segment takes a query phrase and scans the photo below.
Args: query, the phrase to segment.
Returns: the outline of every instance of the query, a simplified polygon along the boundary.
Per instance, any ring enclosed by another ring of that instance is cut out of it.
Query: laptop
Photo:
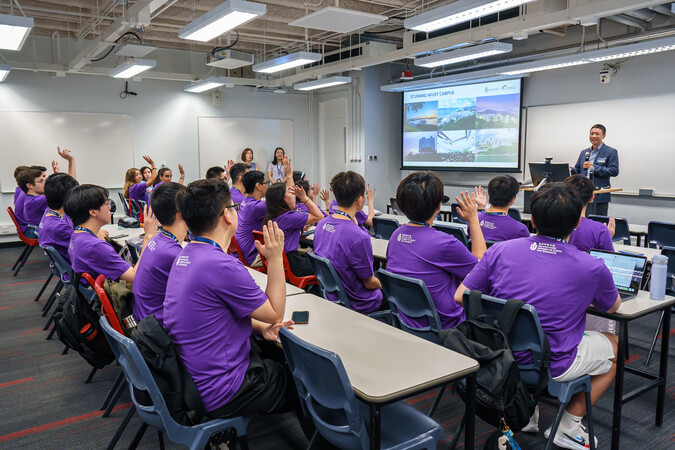
[[[646,256],[641,255],[590,249],[589,254],[595,257],[602,259],[612,274],[615,285],[622,301],[636,297],[640,288],[645,271],[647,260]]]

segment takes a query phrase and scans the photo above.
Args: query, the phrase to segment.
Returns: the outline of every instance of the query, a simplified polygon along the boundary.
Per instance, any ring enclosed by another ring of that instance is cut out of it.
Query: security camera
[[[607,69],[604,69],[599,72],[600,83],[603,84],[607,84],[611,82],[612,75],[611,71]]]

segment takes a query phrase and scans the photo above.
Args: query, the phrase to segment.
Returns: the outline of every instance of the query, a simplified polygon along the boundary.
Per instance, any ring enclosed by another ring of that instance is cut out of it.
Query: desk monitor
[[[556,182],[561,182],[571,175],[568,163],[531,163],[529,165],[530,173],[534,187],[538,186],[544,177],[549,178],[549,181]]]

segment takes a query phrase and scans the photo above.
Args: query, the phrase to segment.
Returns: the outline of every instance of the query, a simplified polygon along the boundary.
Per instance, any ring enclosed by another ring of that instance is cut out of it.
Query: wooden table
[[[675,297],[668,296],[662,301],[650,300],[648,291],[639,291],[637,298],[630,299],[622,303],[618,311],[611,314],[599,311],[594,308],[589,308],[588,313],[614,320],[619,324],[619,340],[617,360],[617,371],[614,386],[614,395],[611,449],[615,450],[619,449],[622,408],[624,404],[649,391],[656,388],[657,392],[655,415],[655,425],[661,428],[663,420],[669,349],[670,328],[671,316],[670,312],[671,306],[675,304]],[[658,374],[653,374],[644,370],[625,366],[625,348],[628,335],[628,322],[655,312],[664,312],[661,332],[662,336],[660,360]],[[626,372],[646,379],[640,387],[624,395],[624,376]]]
[[[467,378],[467,388],[475,391],[475,373],[479,366],[475,360],[420,338],[334,303],[310,294],[288,296],[284,320],[290,320],[293,311],[309,311],[309,323],[305,325],[295,325],[293,331],[297,336],[318,347],[334,352],[340,356],[355,393],[359,399],[370,405],[371,439],[371,448],[379,448],[380,434],[380,407],[463,378]],[[470,400],[467,404],[467,420],[465,432],[465,448],[473,449],[475,406]],[[469,393],[466,398],[475,400],[475,393]]]

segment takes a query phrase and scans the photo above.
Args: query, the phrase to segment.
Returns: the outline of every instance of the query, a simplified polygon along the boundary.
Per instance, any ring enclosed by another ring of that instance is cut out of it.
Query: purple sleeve
[[[461,283],[469,289],[474,290],[478,290],[484,293],[490,293],[488,274],[488,261],[489,257],[486,253],[483,258],[477,263],[473,269]]]
[[[530,233],[529,230],[526,225],[525,225],[521,223],[522,227],[521,230],[516,237],[530,237]]]
[[[96,243],[89,247],[88,258],[87,263],[100,274],[104,274],[108,278],[116,280],[122,275],[131,267],[123,258],[118,255],[110,244],[104,241],[96,239],[91,241]]]
[[[280,216],[276,219],[278,226],[284,230],[295,230],[304,228],[307,222],[309,216],[307,213],[300,211],[294,210],[285,213]]]
[[[360,211],[355,214],[355,218],[359,226],[363,225],[368,219],[368,216],[362,211]]]
[[[373,253],[372,244],[369,237],[363,234],[363,238],[353,243],[351,248],[350,263],[355,273],[359,279],[364,280],[373,276],[373,264],[374,260]]]
[[[598,240],[598,248],[607,251],[614,252],[614,249],[611,234],[606,226],[603,226],[599,233]]]
[[[438,232],[438,236],[442,238],[446,242],[440,242],[438,247],[441,253],[438,259],[439,265],[446,271],[463,279],[474,267],[478,260],[462,243],[453,237],[442,232]]]
[[[615,305],[618,296],[618,292],[609,269],[602,261],[596,261],[600,263],[593,303],[595,307],[602,311],[607,311]]]
[[[330,214],[334,214],[337,209],[337,202],[338,201],[334,200],[330,203],[329,208],[329,212]]]
[[[226,299],[227,305],[239,319],[245,318],[261,306],[267,301],[267,296],[263,290],[257,285],[248,271],[242,264],[235,264],[226,266],[226,275],[230,282],[222,284],[224,292],[222,297]]]

